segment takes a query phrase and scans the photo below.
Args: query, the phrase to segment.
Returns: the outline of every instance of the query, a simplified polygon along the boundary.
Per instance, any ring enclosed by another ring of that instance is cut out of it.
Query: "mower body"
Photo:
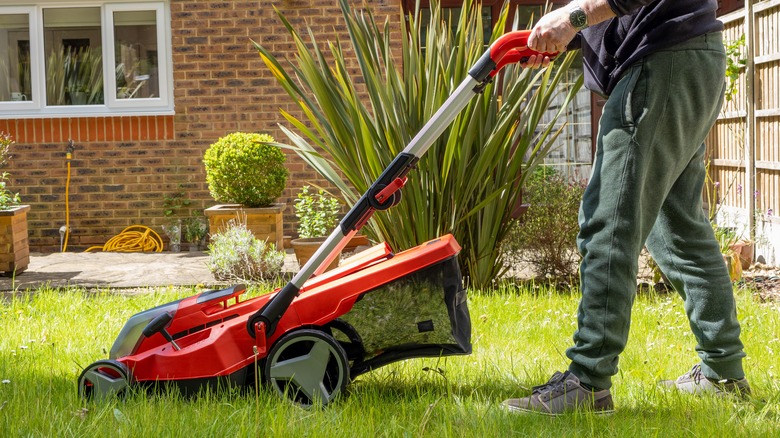
[[[187,393],[222,381],[237,385],[252,384],[255,379],[255,369],[267,369],[266,358],[279,339],[299,331],[319,332],[335,341],[334,350],[343,349],[347,359],[346,380],[381,365],[406,358],[470,353],[470,322],[456,256],[461,248],[450,234],[394,255],[387,244],[380,244],[344,260],[340,267],[308,280],[270,336],[251,336],[247,329],[247,318],[262,308],[277,292],[241,301],[246,288],[242,285],[209,291],[150,309],[132,316],[124,326],[111,349],[108,363],[113,363],[131,384],[173,383]],[[146,337],[143,330],[163,313],[171,316],[165,328],[173,343],[158,332]],[[354,313],[355,304],[364,299],[371,307]],[[95,368],[91,371],[116,377],[117,371]],[[84,390],[93,391],[95,382],[86,380]],[[282,378],[279,382],[281,391],[289,382]],[[273,372],[268,372],[262,380],[274,379]],[[378,324],[377,316],[386,322]],[[310,353],[303,350],[298,356]]]

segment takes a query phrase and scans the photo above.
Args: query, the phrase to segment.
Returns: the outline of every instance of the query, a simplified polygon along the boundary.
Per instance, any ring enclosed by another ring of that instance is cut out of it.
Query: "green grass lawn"
[[[677,377],[697,361],[693,341],[678,296],[639,296],[635,305],[629,347],[620,360],[620,373],[614,379],[613,394],[618,412],[612,415],[574,414],[557,418],[510,414],[497,406],[502,399],[527,393],[529,387],[544,382],[556,370],[564,370],[568,364],[564,354],[575,326],[576,295],[506,289],[489,293],[471,293],[469,302],[473,326],[473,355],[441,359],[420,359],[392,364],[358,377],[349,387],[347,394],[325,409],[303,410],[284,401],[265,388],[255,392],[222,391],[184,400],[175,393],[155,394],[133,393],[124,401],[113,400],[97,404],[80,400],[76,393],[76,378],[84,366],[104,357],[121,327],[131,314],[196,292],[191,289],[159,289],[135,296],[85,292],[77,289],[41,290],[32,295],[19,296],[2,304],[0,320],[0,436],[209,436],[327,436],[350,437],[399,436],[466,436],[470,437],[531,436],[778,436],[780,432],[780,308],[755,302],[747,291],[738,291],[739,313],[748,356],[745,367],[755,394],[751,401],[683,395],[657,388],[656,380]]]

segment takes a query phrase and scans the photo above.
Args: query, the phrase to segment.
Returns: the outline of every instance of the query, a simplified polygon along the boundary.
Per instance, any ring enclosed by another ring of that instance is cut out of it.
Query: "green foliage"
[[[298,154],[342,193],[342,198],[352,206],[450,96],[484,52],[481,10],[473,0],[466,0],[454,34],[443,18],[441,8],[432,4],[430,24],[424,33],[420,14],[402,18],[402,32],[376,24],[370,10],[350,10],[346,0],[339,1],[352,44],[346,49],[339,40],[328,43],[329,54],[311,30],[306,41],[280,13],[280,17],[293,37],[297,52],[289,74],[274,54],[277,50],[255,43],[262,60],[305,115],[304,119],[282,112],[292,128],[282,127]],[[375,240],[384,240],[397,249],[408,248],[447,233],[453,233],[463,248],[460,260],[471,285],[482,288],[503,272],[499,245],[511,225],[510,215],[526,176],[545,157],[559,131],[554,131],[557,114],[548,125],[541,123],[575,55],[562,56],[554,68],[531,71],[509,66],[499,80],[487,86],[482,94],[476,95],[421,159],[403,191],[403,201],[393,209],[375,215],[363,231]],[[557,102],[559,116],[581,85],[581,78]],[[492,40],[504,33],[508,13],[506,7],[495,23]],[[345,62],[346,50],[354,53],[361,75]],[[401,59],[392,58],[401,38]]]
[[[279,147],[269,144],[275,140],[266,134],[235,132],[220,138],[207,149],[204,156],[207,183],[212,197],[219,202],[243,204],[248,207],[266,207],[282,194],[286,184],[288,172],[285,166],[286,157]]]
[[[14,207],[20,204],[21,201],[19,193],[14,193],[7,188],[7,183],[9,180],[9,175],[6,171],[5,172],[0,173],[0,210],[6,210]],[[0,167],[6,166],[11,157],[10,149],[14,142],[10,135],[0,132]]]
[[[208,224],[207,222],[200,212],[193,211],[192,215],[184,219],[182,223],[182,229],[186,242],[199,243],[204,239],[208,232]]]
[[[731,101],[736,96],[737,90],[737,83],[740,74],[746,65],[747,61],[742,51],[745,46],[745,36],[743,33],[738,39],[731,41],[725,41],[725,46],[727,58],[726,75],[727,84],[725,94],[726,101]]]
[[[164,196],[163,207],[163,213],[166,218],[170,219],[174,219],[181,214],[182,210],[190,205],[191,201],[188,199],[183,187],[180,184],[178,192],[167,194]]]
[[[209,256],[208,267],[216,279],[222,281],[232,281],[249,282],[275,278],[280,276],[285,256],[284,252],[277,250],[274,244],[259,240],[247,229],[245,224],[235,220],[231,220],[224,230],[211,235],[209,246]]]
[[[548,167],[541,167],[536,169],[524,188],[524,201],[530,204],[528,209],[519,221],[515,223],[504,243],[507,261],[516,267],[530,267],[537,276],[564,279],[576,278],[580,256],[577,249],[576,240],[579,229],[578,220],[578,212],[585,187],[584,182],[568,182],[555,169]]]
[[[719,247],[722,254],[727,254],[732,252],[732,246],[737,243],[740,239],[736,231],[733,227],[729,227],[719,226],[714,223],[712,223],[713,230],[717,241],[718,241]]]
[[[295,209],[296,215],[299,221],[298,226],[299,237],[304,238],[320,237],[327,236],[335,227],[338,223],[338,217],[340,209],[339,201],[335,198],[328,195],[324,190],[319,189],[316,194],[308,192],[311,188],[305,185],[299,192],[295,201]]]

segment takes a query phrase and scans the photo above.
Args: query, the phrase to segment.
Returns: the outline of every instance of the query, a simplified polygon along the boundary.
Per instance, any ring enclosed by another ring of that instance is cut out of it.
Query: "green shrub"
[[[285,166],[286,157],[279,147],[267,144],[275,140],[270,135],[264,134],[236,132],[220,138],[207,149],[204,156],[207,181],[211,195],[217,202],[242,204],[248,207],[266,207],[282,194],[286,184],[288,172]]]
[[[298,230],[300,238],[307,238],[327,236],[337,225],[340,206],[339,201],[321,189],[315,194],[309,192],[310,186],[304,186],[299,193],[295,202],[295,209],[297,218],[299,219]]]
[[[245,224],[236,220],[231,220],[224,230],[211,235],[211,240],[209,244],[209,256],[208,267],[216,279],[222,281],[240,281],[245,282],[276,278],[281,274],[285,256],[284,252],[277,250],[274,244],[259,240],[247,229]]]
[[[576,240],[579,229],[578,220],[578,213],[585,186],[583,182],[568,182],[552,168],[540,167],[535,170],[524,188],[524,201],[529,203],[528,211],[512,226],[503,246],[506,262],[514,269],[530,269],[537,277],[550,277],[560,279],[576,279],[580,257],[577,249]]]
[[[3,171],[0,175],[0,210],[6,210],[19,205],[21,202],[19,194],[11,192],[7,187],[7,183],[9,179],[9,174]],[[14,143],[10,135],[0,132],[0,167],[5,166],[10,158],[10,148]]]

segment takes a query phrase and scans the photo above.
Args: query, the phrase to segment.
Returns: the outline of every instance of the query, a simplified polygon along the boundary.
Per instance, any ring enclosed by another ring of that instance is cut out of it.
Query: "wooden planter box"
[[[28,267],[30,259],[29,254],[28,229],[27,224],[27,213],[30,209],[30,205],[21,205],[8,210],[0,210],[0,271],[6,276],[22,273]]]
[[[229,221],[236,219],[243,221],[247,224],[247,228],[260,240],[266,240],[275,244],[277,249],[283,249],[284,238],[283,233],[283,213],[287,204],[279,203],[269,207],[257,208],[246,208],[239,204],[223,204],[214,206],[205,210],[205,215],[209,221],[209,227],[210,233],[215,233],[224,229]]]

